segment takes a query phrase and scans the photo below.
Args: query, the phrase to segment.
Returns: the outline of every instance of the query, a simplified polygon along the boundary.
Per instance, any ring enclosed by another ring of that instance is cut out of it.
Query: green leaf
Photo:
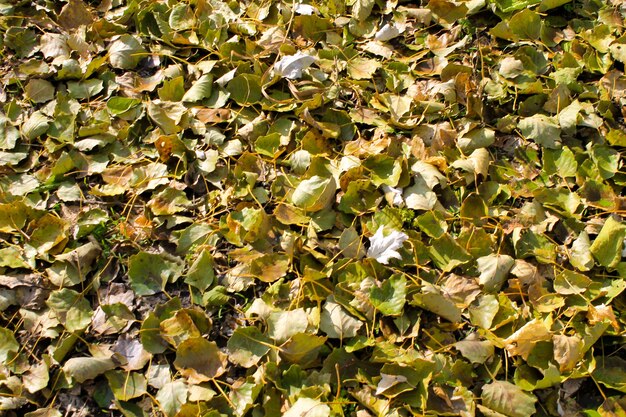
[[[439,288],[431,284],[426,283],[422,288],[421,293],[417,293],[413,295],[413,300],[411,304],[416,305],[435,314],[440,316],[453,323],[457,323],[461,321],[461,310],[449,299],[444,296]]]
[[[97,259],[101,253],[101,248],[96,242],[90,242],[73,250],[57,256],[55,261],[47,271],[48,279],[55,285],[59,287],[70,286],[76,285],[84,281],[86,276],[91,270],[93,264]]]
[[[592,373],[593,379],[609,388],[617,390],[626,393],[626,360],[623,359],[617,356],[602,356],[600,357],[595,357],[596,367]]]
[[[204,291],[212,285],[215,279],[214,265],[212,256],[208,250],[203,250],[191,266],[186,276],[184,281],[202,291]]]
[[[400,161],[394,158],[384,155],[376,155],[368,158],[363,164],[366,169],[370,170],[372,183],[376,186],[386,185],[394,187],[398,184],[402,170]]]
[[[165,259],[162,255],[154,254],[145,252],[141,252],[130,257],[128,274],[131,287],[137,296],[142,296],[155,294],[163,290],[168,282],[174,282],[182,273],[182,265]]]
[[[262,386],[258,384],[250,382],[247,382],[230,391],[229,396],[235,407],[234,408],[235,415],[240,416],[244,416],[249,409],[254,405],[254,403],[262,389]]]
[[[20,349],[20,346],[17,341],[12,331],[3,327],[0,327],[0,360],[2,363],[6,363],[8,359],[12,358]]]
[[[160,388],[155,397],[158,402],[160,410],[164,413],[166,417],[173,417],[178,413],[181,408],[187,401],[188,390],[186,384],[180,380],[176,380],[165,384],[164,386]]]
[[[201,337],[194,337],[183,341],[178,347],[176,351],[176,358],[173,365],[185,376],[190,384],[196,384],[207,381],[220,376],[225,372],[226,360],[226,355],[220,351],[215,342],[209,341]]]
[[[243,106],[254,104],[260,101],[262,97],[261,80],[259,76],[248,74],[241,74],[232,79],[228,84],[226,88],[229,93],[231,98],[238,104]]]
[[[19,248],[12,246],[0,249],[0,266],[5,266],[11,268],[30,268],[29,264],[26,263],[23,255]]]
[[[21,133],[26,139],[31,140],[36,138],[46,133],[48,129],[50,124],[50,120],[44,114],[39,111],[36,111],[22,124],[21,129]]]
[[[290,340],[281,346],[280,355],[287,361],[291,363],[296,363],[305,365],[313,362],[317,359],[319,352],[328,338],[306,333],[298,333],[293,335]]]
[[[187,4],[178,4],[173,7],[168,20],[169,26],[174,30],[178,31],[182,31],[190,29],[196,24],[196,20],[193,9]]]
[[[359,259],[365,256],[366,252],[363,244],[361,236],[354,227],[350,227],[343,230],[338,242],[338,246],[342,253],[342,256],[346,258],[355,258]]]
[[[352,7],[352,15],[360,22],[365,21],[370,15],[375,4],[375,0],[356,0]]]
[[[138,372],[110,371],[104,373],[109,383],[109,386],[117,400],[123,401],[127,401],[133,398],[139,397],[143,395],[147,392],[147,382],[145,376]]]
[[[210,74],[204,74],[198,79],[184,95],[181,100],[184,102],[195,102],[203,100],[210,97],[212,92],[213,76]]]
[[[538,8],[538,11],[543,12],[556,8],[568,3],[572,2],[574,0],[542,0],[541,3]]]
[[[320,324],[320,330],[326,334],[330,338],[337,338],[341,339],[350,338],[356,336],[358,330],[362,327],[363,323],[348,314],[341,305],[335,302],[334,297],[330,296],[324,304],[321,315]]]
[[[46,303],[50,309],[54,312],[59,321],[63,323],[66,329],[70,332],[77,332],[85,329],[91,323],[91,319],[93,315],[93,311],[88,299],[87,301],[81,293],[65,288],[51,293]]]
[[[472,221],[475,225],[479,226],[483,224],[485,218],[487,218],[489,213],[487,205],[481,196],[475,193],[471,193],[464,199],[461,208],[460,212],[461,218],[465,221]]]
[[[257,364],[262,357],[269,352],[272,345],[271,340],[260,332],[258,328],[252,326],[248,327],[238,327],[229,339],[227,343],[229,354],[229,360],[234,363],[244,367],[249,368]]]
[[[559,149],[561,146],[560,134],[561,130],[559,126],[554,120],[554,119],[537,113],[536,115],[522,119],[518,125],[523,136],[536,142],[543,147],[550,149]]]
[[[493,321],[500,308],[500,305],[498,299],[495,295],[488,294],[478,297],[478,304],[470,306],[469,310],[471,323],[484,329],[491,329]]]
[[[512,32],[522,39],[527,39],[534,40],[540,37],[541,25],[541,18],[539,14],[529,9],[524,9],[524,10],[512,16],[508,23],[508,25]]]
[[[120,69],[131,69],[135,68],[146,53],[146,52],[137,38],[128,34],[124,34],[110,44],[108,51],[110,63],[112,67]]]
[[[65,374],[73,379],[77,382],[82,384],[85,381],[94,379],[98,376],[117,367],[116,362],[111,358],[78,357],[68,359],[63,366],[63,370]]]
[[[303,308],[287,311],[276,311],[271,313],[267,319],[268,331],[268,336],[280,343],[284,342],[297,333],[305,332],[308,326],[308,317]]]
[[[555,276],[553,285],[556,292],[563,295],[580,294],[586,292],[593,281],[585,275],[565,269]]]
[[[90,98],[96,95],[102,91],[104,87],[103,81],[99,79],[91,79],[89,80],[81,81],[77,82],[71,81],[67,83],[69,94],[70,97],[76,99],[85,99]]]
[[[141,104],[141,100],[133,98],[125,97],[115,96],[110,98],[107,102],[107,108],[109,112],[113,115],[120,115]]]
[[[484,364],[488,359],[494,355],[495,349],[494,345],[490,341],[470,340],[468,337],[467,339],[454,343],[455,348],[460,351],[463,356],[471,362],[477,364]]]
[[[280,148],[281,144],[281,135],[278,133],[272,133],[268,135],[260,136],[255,142],[255,151],[263,155],[267,156],[271,158],[276,158],[281,152]]]
[[[535,404],[537,400],[535,396],[527,393],[523,391],[517,386],[505,381],[495,381],[483,386],[481,396],[482,404],[481,411],[483,408],[497,412],[509,417],[529,417],[535,414]]]
[[[477,268],[480,273],[479,282],[487,293],[491,293],[498,292],[504,283],[509,272],[515,262],[513,258],[507,255],[491,254],[477,259]]]
[[[370,300],[374,307],[384,315],[395,316],[402,314],[403,309],[406,297],[406,279],[403,275],[395,274],[383,281],[382,285],[379,287],[374,285],[370,290]]]
[[[495,3],[502,12],[507,13],[514,11],[523,9],[531,5],[538,4],[542,0],[496,0]]]
[[[610,129],[607,135],[606,136],[607,141],[613,146],[617,146],[626,147],[626,132],[616,129]]]
[[[576,176],[578,168],[578,164],[572,151],[568,147],[564,147],[561,149],[544,149],[542,158],[543,164],[543,170],[549,175],[558,175],[562,178],[572,177]]]
[[[53,85],[49,81],[41,79],[31,79],[24,88],[25,96],[29,99],[35,103],[44,103],[49,101],[53,99],[55,94],[55,89]]]
[[[147,112],[150,117],[161,129],[166,135],[171,135],[177,133],[183,129],[179,125],[187,110],[185,106],[181,103],[165,102],[158,102],[158,100],[148,101],[147,108]]]
[[[622,256],[623,243],[626,238],[626,226],[622,222],[615,220],[612,216],[607,218],[600,232],[590,247],[590,251],[599,264],[608,268],[615,268],[620,261]]]
[[[601,177],[604,179],[612,178],[618,172],[620,160],[620,153],[616,150],[607,146],[601,146],[598,145],[591,147],[590,154],[591,158],[597,167]]]
[[[525,230],[517,229],[514,232],[513,240],[517,257],[520,258],[525,258],[535,256],[539,262],[546,263],[553,263],[556,258],[556,245],[549,240],[544,234],[539,234],[529,229]]]
[[[429,252],[431,258],[436,265],[445,272],[449,272],[457,267],[468,263],[474,258],[448,234],[445,234],[440,237],[432,240],[432,243]]]
[[[444,216],[441,212],[431,210],[419,216],[415,219],[415,223],[419,226],[420,230],[429,236],[433,238],[439,238],[446,233],[448,228],[447,223]]]
[[[23,27],[11,27],[5,32],[4,39],[4,44],[8,47],[15,51],[18,57],[23,58],[29,57],[37,51],[37,35],[32,29]]]
[[[294,205],[305,210],[314,212],[322,210],[328,206],[332,201],[334,197],[336,189],[336,185],[335,180],[331,177],[325,178],[316,175],[300,182],[294,191],[291,198]]]
[[[581,271],[589,271],[594,265],[594,259],[590,250],[590,246],[591,244],[588,235],[585,231],[582,231],[577,238],[572,244],[569,255],[570,263],[576,268]]]
[[[177,76],[170,79],[164,80],[161,87],[157,89],[158,95],[161,100],[167,102],[176,102],[181,101],[185,94],[185,90],[184,86],[185,82],[185,78],[182,76]]]
[[[318,400],[304,397],[300,397],[281,417],[330,417],[330,407]]]

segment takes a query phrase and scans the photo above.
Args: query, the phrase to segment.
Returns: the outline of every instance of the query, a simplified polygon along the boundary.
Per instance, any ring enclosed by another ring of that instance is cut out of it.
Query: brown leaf
[[[229,109],[216,109],[205,108],[198,110],[195,114],[196,117],[201,123],[208,124],[218,123],[226,121],[230,118],[231,112]]]
[[[58,19],[59,24],[66,29],[75,29],[82,25],[88,25],[94,20],[90,11],[86,6],[82,0],[70,0],[63,8],[59,14]]]
[[[584,341],[578,336],[554,335],[552,339],[554,346],[554,358],[559,363],[560,371],[565,372],[573,370],[578,362],[582,357],[584,353]]]
[[[551,339],[551,334],[545,323],[537,319],[534,319],[523,326],[505,340],[507,350],[511,356],[519,355],[527,361],[528,356],[534,348],[536,343],[540,341],[546,341]]]
[[[221,352],[218,348],[215,342],[211,342],[201,337],[197,337],[185,340],[178,348],[174,365],[183,375],[187,377],[190,384],[196,384],[207,381],[218,377],[224,373],[227,362],[227,355]]]

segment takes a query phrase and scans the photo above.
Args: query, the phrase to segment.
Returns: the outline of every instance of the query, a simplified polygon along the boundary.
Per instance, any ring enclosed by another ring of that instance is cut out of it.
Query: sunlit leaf
[[[225,372],[226,355],[219,350],[214,342],[210,342],[203,338],[199,337],[195,338],[190,338],[182,342],[178,347],[176,351],[176,359],[173,364],[191,384],[195,384],[213,379]]]
[[[507,255],[501,255],[494,254],[483,257],[477,259],[477,267],[480,273],[479,282],[487,292],[495,292],[499,291],[506,279],[508,273],[514,263],[514,259]]]
[[[4,363],[8,359],[14,356],[19,350],[19,345],[12,332],[8,329],[2,327],[0,330],[0,341],[3,343],[0,343],[0,360]]]
[[[282,57],[279,61],[274,64],[274,69],[275,73],[284,78],[293,79],[297,79],[302,77],[302,72],[316,61],[316,57],[298,51],[295,55],[290,55]]]
[[[26,97],[31,100],[35,103],[43,103],[51,100],[54,98],[55,90],[53,84],[46,80],[40,79],[32,79],[25,87],[24,89]]]
[[[115,368],[117,364],[112,358],[77,357],[68,359],[63,366],[63,370],[65,374],[80,383],[93,379],[102,374]]]
[[[137,295],[149,295],[162,291],[167,282],[175,280],[181,275],[182,269],[181,265],[171,261],[167,260],[161,255],[144,252],[141,252],[130,257],[129,262],[129,277],[131,286]]]
[[[120,371],[112,371],[114,370],[104,373],[109,383],[109,386],[115,398],[121,401],[127,401],[131,399],[139,397],[147,392],[147,382],[145,377],[140,372],[133,372],[129,373]]]
[[[110,45],[108,50],[110,63],[112,67],[122,69],[132,69],[136,67],[145,52],[145,51],[136,37],[128,34],[122,35]]]
[[[612,217],[608,217],[598,235],[594,240],[589,249],[600,265],[607,267],[615,267],[620,260],[623,246],[624,239],[626,239],[626,225],[622,222],[617,221]]]
[[[319,401],[310,398],[302,397],[297,400],[283,415],[283,417],[328,417],[331,415],[329,406]]]
[[[326,207],[331,201],[334,195],[336,187],[334,179],[330,178],[325,178],[318,176],[314,176],[309,179],[301,181],[292,194],[292,201],[295,205],[308,211],[319,211]]]
[[[70,289],[65,288],[51,293],[46,303],[56,316],[64,325],[68,331],[73,332],[83,330],[90,324],[93,314],[92,308],[89,302],[84,296],[77,292]]]
[[[336,303],[332,297],[329,297],[325,303],[321,314],[320,325],[320,329],[330,338],[337,338],[341,339],[353,337],[357,334],[358,330],[362,327],[363,323],[346,313],[342,306]]]
[[[503,415],[510,417],[526,417],[531,416],[536,412],[535,404],[537,400],[535,396],[527,393],[523,391],[518,387],[506,381],[495,381],[491,383],[483,386],[481,395],[482,403],[482,407],[486,408],[489,412],[492,410]]]
[[[271,347],[271,340],[265,336],[255,327],[240,327],[232,335],[228,342],[229,356],[229,360],[244,367],[249,368],[256,364],[264,355],[268,353]]]
[[[367,252],[367,257],[372,258],[383,264],[388,264],[391,258],[401,259],[401,255],[396,251],[401,248],[408,237],[405,233],[394,230],[385,236],[384,233],[384,227],[380,225],[375,234],[370,239],[370,246]]]
[[[200,77],[190,88],[182,97],[182,101],[189,102],[195,102],[200,101],[211,96],[213,80],[213,76],[210,74],[205,74]]]
[[[384,281],[380,287],[374,285],[370,290],[370,300],[377,310],[386,315],[396,316],[401,314],[404,306],[406,295],[406,279],[401,275],[395,274],[388,279]]]

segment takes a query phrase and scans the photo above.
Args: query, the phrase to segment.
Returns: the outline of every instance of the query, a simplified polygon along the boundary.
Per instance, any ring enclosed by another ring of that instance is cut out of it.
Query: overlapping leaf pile
[[[626,414],[626,358],[623,346],[626,274],[622,151],[626,145],[625,7],[622,0],[435,0],[407,3],[389,0],[316,1],[124,0],[60,2],[8,0],[0,3],[3,60],[0,133],[0,408],[13,416],[109,415],[142,416],[476,416],[617,416]]]

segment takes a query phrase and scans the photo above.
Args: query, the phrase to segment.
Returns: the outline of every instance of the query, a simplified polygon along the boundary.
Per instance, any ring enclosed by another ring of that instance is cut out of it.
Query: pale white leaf
[[[293,79],[297,79],[302,77],[303,70],[307,68],[315,62],[317,58],[313,56],[305,54],[299,51],[294,55],[285,56],[276,63],[274,67],[274,72],[284,78]]]
[[[312,15],[316,13],[317,9],[313,6],[306,4],[299,3],[294,6],[294,10],[297,14],[304,15]]]
[[[283,413],[282,417],[326,417],[330,416],[330,407],[318,400],[304,397],[300,397],[293,405],[290,409]]]
[[[389,196],[389,199],[394,206],[398,206],[403,205],[404,201],[402,197],[403,191],[402,189],[393,187],[386,185],[383,184],[382,187],[383,191],[384,191],[386,196]]]
[[[391,258],[401,259],[401,257],[397,250],[402,247],[403,243],[409,238],[405,233],[394,230],[386,236],[384,236],[384,227],[380,226],[374,235],[370,239],[370,247],[367,253],[367,257],[372,258],[383,264],[388,264]]]
[[[392,375],[381,373],[381,379],[378,384],[376,390],[375,395],[380,395],[396,385],[408,382],[407,376],[401,375]]]
[[[358,330],[362,327],[363,323],[350,315],[344,309],[340,304],[336,303],[333,296],[329,296],[322,310],[320,318],[320,330],[326,334],[330,338],[335,338],[342,339],[356,336]]]
[[[234,77],[237,70],[237,68],[234,69],[228,72],[216,80],[215,83],[219,85],[220,87],[224,88]]]
[[[404,32],[404,26],[401,26],[396,23],[391,24],[387,23],[381,28],[377,32],[374,37],[375,40],[383,42],[390,40],[395,38]]]

